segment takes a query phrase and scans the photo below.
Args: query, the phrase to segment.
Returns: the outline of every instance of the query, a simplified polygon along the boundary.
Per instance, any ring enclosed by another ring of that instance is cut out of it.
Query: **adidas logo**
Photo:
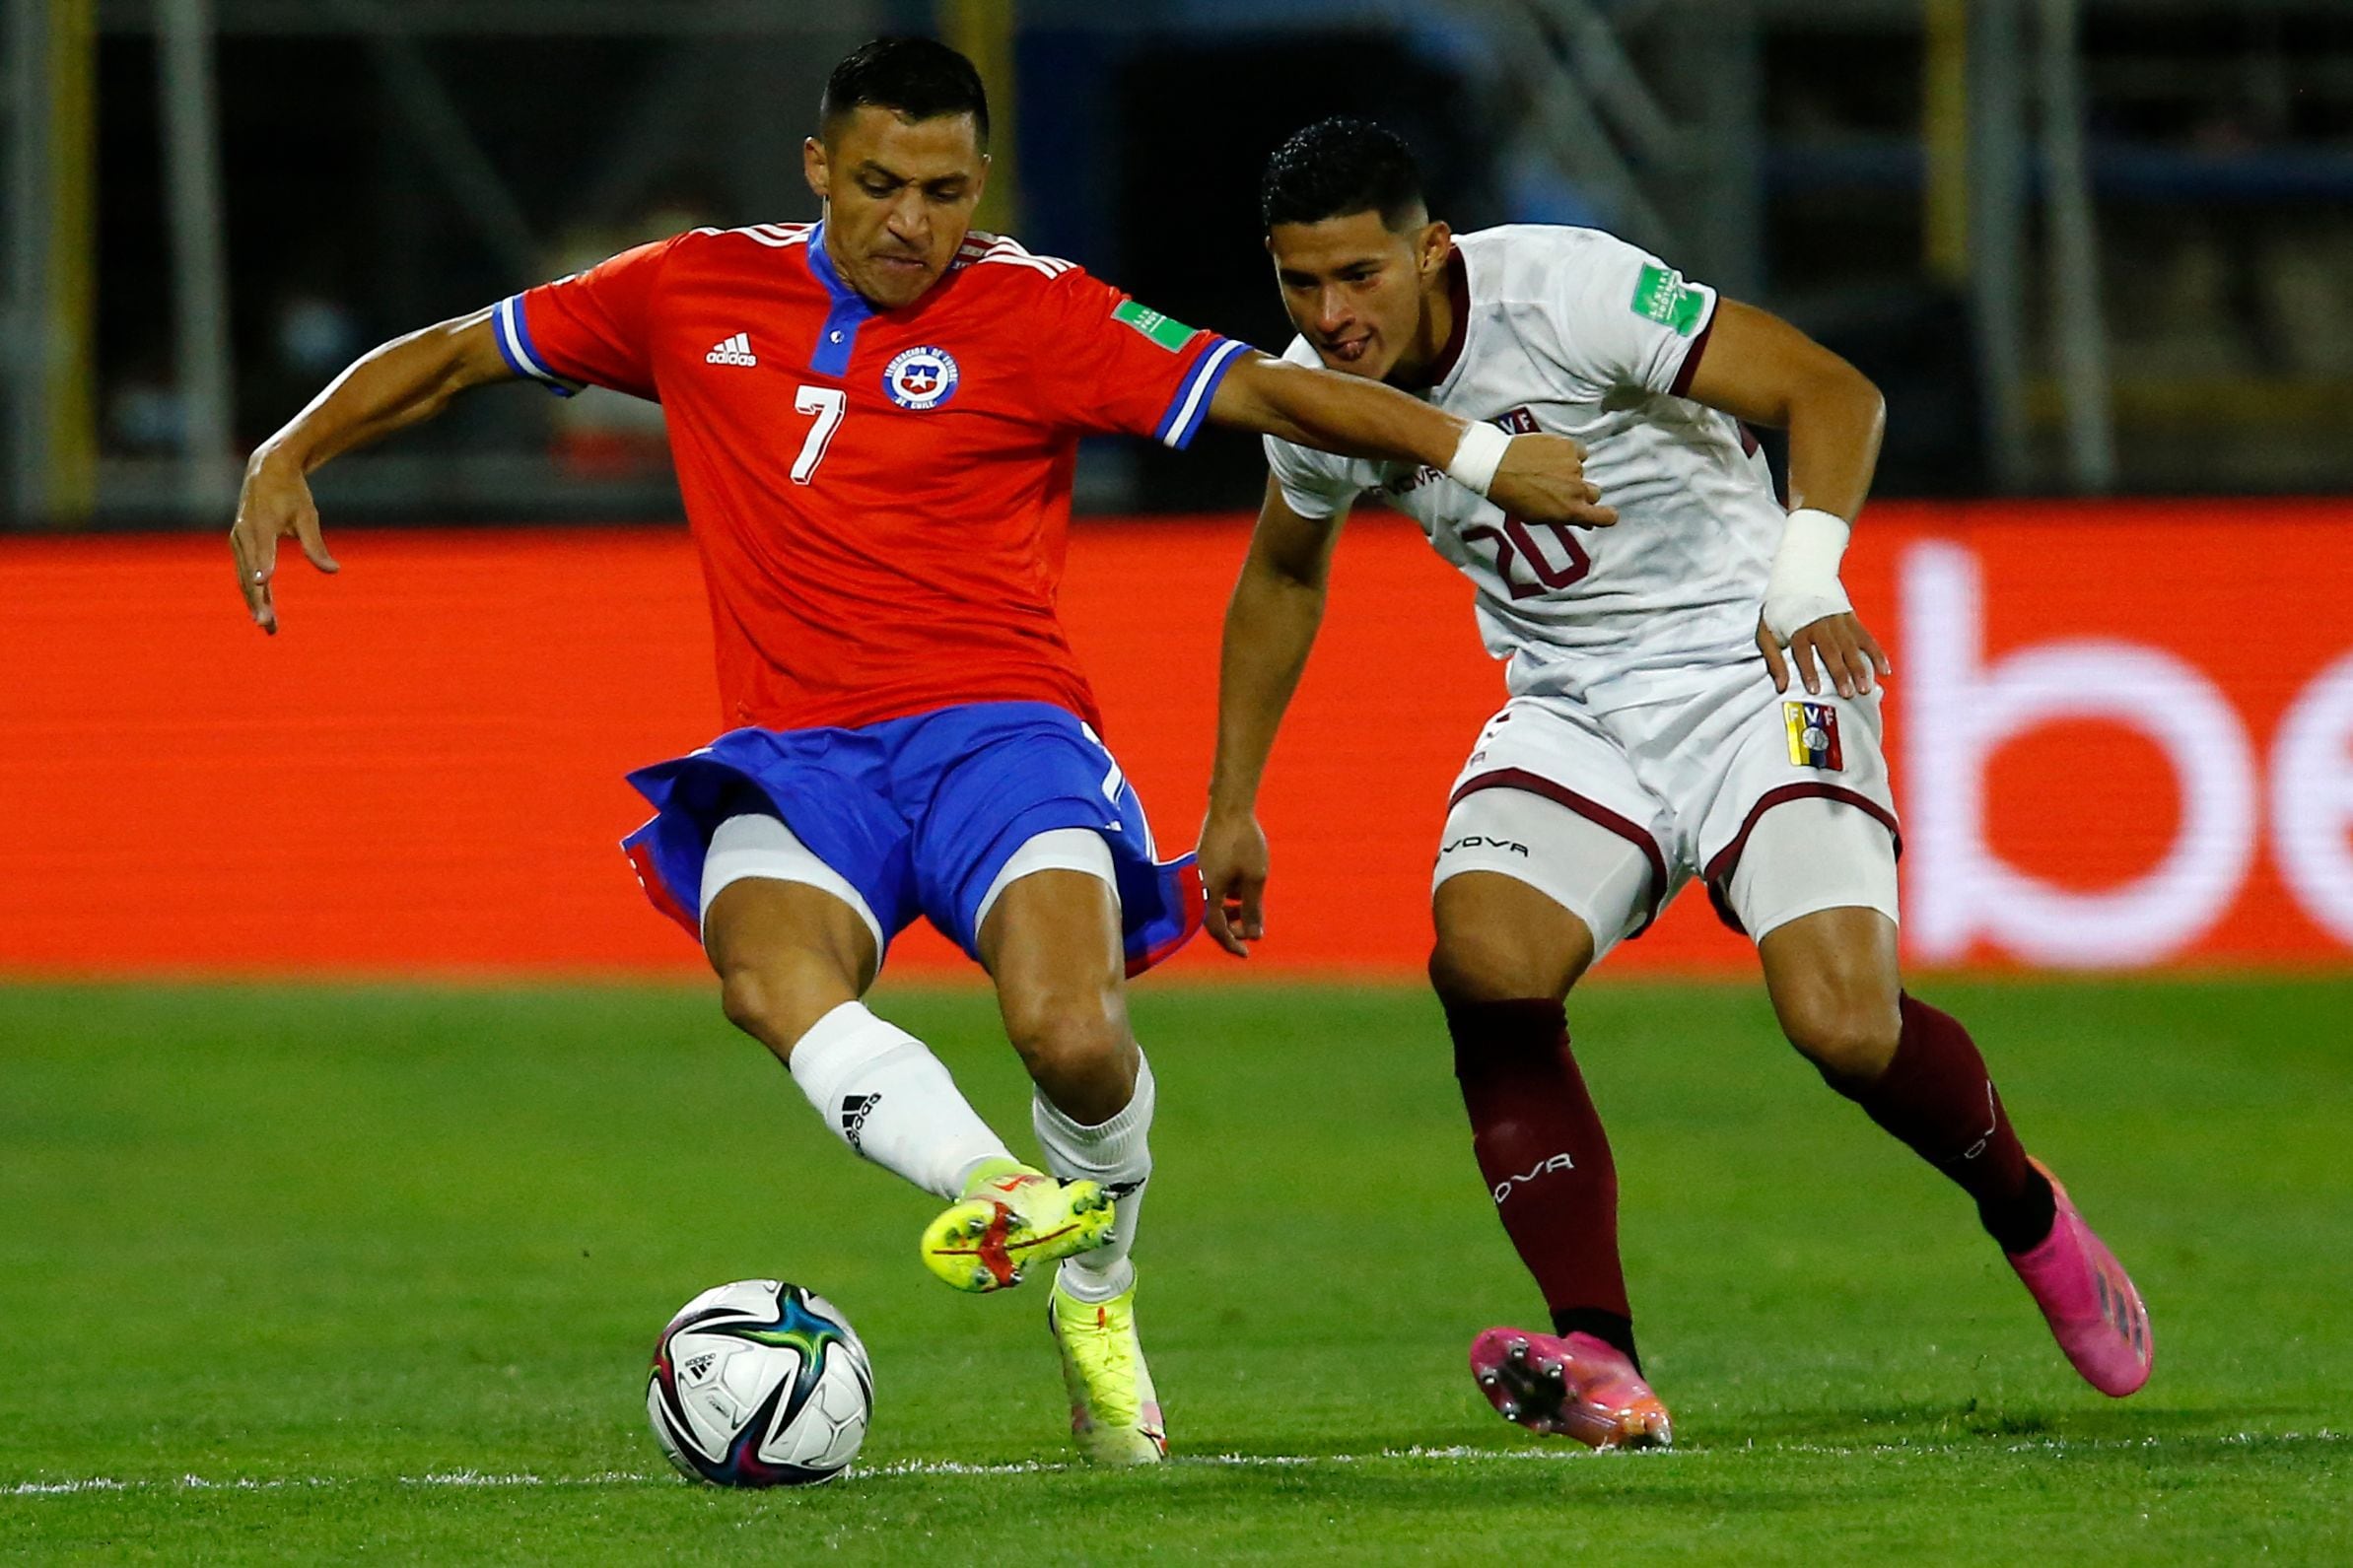
[[[706,360],[709,364],[747,367],[756,366],[758,362],[750,347],[747,333],[739,332],[721,342],[707,353]]]
[[[854,1151],[863,1153],[862,1140],[863,1126],[881,1099],[880,1094],[859,1095],[846,1095],[839,1114],[844,1137]]]

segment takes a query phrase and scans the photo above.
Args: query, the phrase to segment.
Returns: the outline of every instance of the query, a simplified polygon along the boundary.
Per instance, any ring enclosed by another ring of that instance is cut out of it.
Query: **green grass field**
[[[2030,1145],[2055,1163],[2150,1298],[2160,1359],[2143,1395],[2111,1403],[2075,1382],[1962,1198],[1830,1093],[1776,1039],[1755,990],[1620,985],[1581,996],[1571,1015],[1620,1157],[1628,1264],[1650,1372],[1677,1416],[1677,1452],[1598,1457],[1527,1437],[1488,1412],[1462,1366],[1474,1330],[1542,1314],[1480,1190],[1433,1004],[1415,990],[1144,989],[1135,1009],[1161,1081],[1157,1173],[1142,1245],[1142,1320],[1181,1462],[1151,1473],[1097,1474],[1071,1466],[1041,1291],[964,1299],[933,1283],[913,1256],[929,1200],[850,1157],[701,989],[0,989],[0,1552],[101,1560],[739,1561],[827,1547],[854,1561],[1120,1562],[1140,1556],[1330,1561],[2140,1561],[2353,1558],[2353,1353],[2342,1338],[2353,1233],[2353,982],[1931,985],[1924,991],[1973,1023]],[[682,1483],[659,1459],[642,1415],[645,1354],[666,1315],[704,1285],[768,1273],[818,1287],[851,1313],[876,1359],[877,1420],[854,1477],[807,1493],[732,1494]],[[879,1007],[936,1043],[984,1111],[1026,1145],[1025,1088],[981,992],[886,993]]]

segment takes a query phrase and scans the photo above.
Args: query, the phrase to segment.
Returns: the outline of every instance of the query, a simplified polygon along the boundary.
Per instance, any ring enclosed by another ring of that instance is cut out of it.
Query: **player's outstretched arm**
[[[1200,837],[1199,861],[1209,899],[1205,923],[1214,940],[1229,953],[1247,958],[1248,944],[1264,935],[1264,894],[1269,872],[1268,843],[1255,815],[1255,801],[1274,740],[1306,662],[1323,614],[1331,557],[1346,513],[1322,519],[1303,518],[1284,501],[1279,481],[1271,477],[1253,539],[1226,612],[1221,649],[1217,733],[1208,812]]]
[[[1469,422],[1378,382],[1251,353],[1243,355],[1218,384],[1209,410],[1210,420],[1343,455],[1419,463],[1440,470],[1527,521],[1605,527],[1618,519],[1583,476],[1581,447],[1569,438],[1547,434],[1508,435],[1492,426]]]
[[[1849,530],[1869,492],[1884,430],[1884,402],[1877,387],[1844,360],[1770,313],[1728,299],[1720,301],[1687,392],[1690,398],[1748,422],[1788,432],[1790,515],[1767,588],[1757,641],[1779,691],[1787,691],[1792,661],[1808,693],[1821,691],[1816,660],[1840,696],[1867,693],[1892,668],[1880,647],[1855,616],[1836,575]]]
[[[254,451],[247,464],[230,541],[242,598],[254,622],[267,634],[278,630],[271,588],[279,540],[292,536],[314,568],[331,574],[339,569],[325,545],[307,476],[326,460],[433,416],[461,390],[514,375],[498,347],[490,309],[486,309],[386,342],[351,365],[298,415]]]

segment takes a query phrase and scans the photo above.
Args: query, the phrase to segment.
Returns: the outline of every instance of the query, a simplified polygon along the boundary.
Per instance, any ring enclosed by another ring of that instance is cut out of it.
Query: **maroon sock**
[[[1897,1050],[1885,1070],[1874,1081],[1858,1082],[1824,1074],[1834,1088],[1858,1104],[1876,1124],[1962,1187],[1976,1201],[1982,1223],[2009,1253],[2028,1250],[2049,1234],[2055,1202],[2047,1182],[2030,1166],[1982,1058],[1965,1027],[1949,1015],[1905,994],[1901,1001],[1902,1029]]]
[[[1447,1005],[1446,1013],[1459,1082],[1474,1132],[1474,1153],[1512,1244],[1541,1288],[1558,1333],[1581,1329],[1635,1355],[1617,1234],[1618,1184],[1606,1133],[1572,1056],[1561,1003],[1532,999]]]

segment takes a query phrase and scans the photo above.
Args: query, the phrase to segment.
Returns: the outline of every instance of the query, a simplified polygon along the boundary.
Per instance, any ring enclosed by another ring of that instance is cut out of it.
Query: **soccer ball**
[[[657,1345],[648,1390],[648,1411],[654,1433],[670,1461],[689,1477],[731,1486],[804,1485],[827,1481],[842,1471],[860,1450],[871,1414],[872,1379],[867,1353],[846,1318],[825,1299],[796,1285],[778,1280],[748,1280],[713,1287],[686,1304],[664,1329]]]

